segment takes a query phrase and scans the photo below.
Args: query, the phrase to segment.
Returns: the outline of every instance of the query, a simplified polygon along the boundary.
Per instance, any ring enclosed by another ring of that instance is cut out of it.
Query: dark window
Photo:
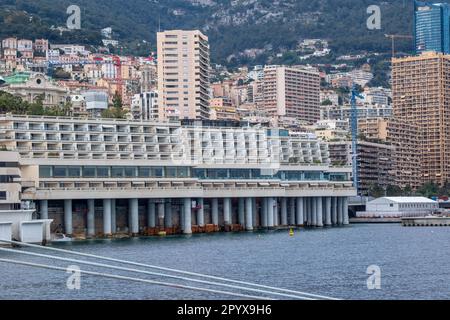
[[[59,178],[62,177],[62,178],[67,177],[67,168],[65,167],[55,166],[53,170],[53,177]]]
[[[68,167],[68,177],[75,178],[81,177],[81,167]]]
[[[96,168],[94,167],[83,167],[83,177],[88,178],[92,178],[96,177]]]
[[[108,171],[110,171],[109,167],[97,167],[97,177],[102,178],[108,178],[110,176],[110,172]]]
[[[39,174],[41,178],[48,178],[52,177],[52,167],[50,166],[40,166],[39,169]]]
[[[0,191],[0,200],[6,200],[6,191]]]

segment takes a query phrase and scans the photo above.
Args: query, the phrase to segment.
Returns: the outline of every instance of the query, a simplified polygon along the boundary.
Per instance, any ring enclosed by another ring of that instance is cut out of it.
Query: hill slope
[[[391,43],[383,34],[411,34],[412,26],[412,1],[407,0],[224,0],[35,0],[2,0],[0,7],[0,38],[11,35],[28,38],[47,37],[53,41],[76,42],[96,45],[100,43],[100,29],[112,26],[116,37],[133,49],[137,49],[137,43],[147,39],[154,46],[157,29],[188,28],[200,28],[210,37],[213,61],[226,64],[248,63],[250,59],[239,54],[248,49],[261,49],[255,62],[263,62],[272,54],[295,48],[298,41],[304,38],[324,38],[330,40],[331,47],[338,54],[357,52],[363,50],[375,52],[389,52]],[[71,4],[78,4],[82,10],[82,30],[61,35],[58,31],[50,30],[51,26],[64,26],[67,18],[66,9]],[[379,3],[382,10],[382,30],[371,31],[366,28],[367,13],[366,8],[370,5]],[[412,48],[411,41],[399,41],[398,49],[408,51]]]

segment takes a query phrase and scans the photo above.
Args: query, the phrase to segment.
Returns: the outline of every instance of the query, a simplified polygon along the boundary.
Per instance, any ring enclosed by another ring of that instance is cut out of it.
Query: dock
[[[450,226],[450,217],[433,217],[429,216],[431,217],[422,217],[402,218],[401,223],[402,221],[402,226],[409,227],[446,227]]]

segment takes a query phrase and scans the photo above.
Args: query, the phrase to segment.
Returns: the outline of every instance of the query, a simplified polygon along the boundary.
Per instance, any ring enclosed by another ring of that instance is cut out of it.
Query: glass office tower
[[[445,3],[436,3],[416,1],[414,3],[414,19],[415,49],[417,54],[418,54],[428,51],[442,52],[443,53],[450,54],[450,5]]]

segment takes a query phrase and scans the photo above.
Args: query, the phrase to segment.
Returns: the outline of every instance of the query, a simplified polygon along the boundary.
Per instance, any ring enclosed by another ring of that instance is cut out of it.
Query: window
[[[53,177],[59,178],[62,177],[67,177],[67,168],[65,167],[55,166],[53,170]]]
[[[81,167],[69,167],[68,170],[68,176],[71,177],[75,178],[80,177],[81,177]]]
[[[156,167],[152,170],[154,170],[154,176],[157,177],[164,177],[164,171],[163,167]]]
[[[6,191],[0,191],[0,200],[6,200]]]
[[[139,174],[138,172],[139,177],[146,178],[151,177],[151,168],[149,167],[139,167]]]
[[[84,167],[83,170],[83,177],[88,178],[92,178],[96,177],[96,168],[94,167]]]
[[[40,178],[51,178],[52,176],[52,167],[50,166],[40,166],[39,169],[39,174]]]
[[[137,169],[136,167],[125,167],[125,176],[128,177],[136,177]]]
[[[97,177],[102,178],[106,178],[110,176],[110,168],[108,167],[97,167]]]
[[[112,177],[119,178],[125,177],[124,176],[124,168],[122,167],[112,167],[111,172]]]

